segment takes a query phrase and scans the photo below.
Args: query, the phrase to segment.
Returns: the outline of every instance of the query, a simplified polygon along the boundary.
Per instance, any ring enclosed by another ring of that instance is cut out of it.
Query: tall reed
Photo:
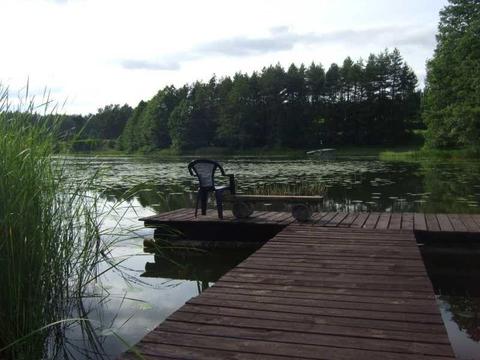
[[[71,317],[84,317],[82,299],[98,275],[96,271],[104,245],[100,240],[96,199],[87,191],[95,177],[79,182],[71,182],[65,164],[53,157],[53,149],[56,141],[54,124],[41,123],[33,112],[40,110],[31,102],[14,110],[8,105],[8,91],[0,86],[0,359],[36,359],[56,357],[65,340],[62,335]]]

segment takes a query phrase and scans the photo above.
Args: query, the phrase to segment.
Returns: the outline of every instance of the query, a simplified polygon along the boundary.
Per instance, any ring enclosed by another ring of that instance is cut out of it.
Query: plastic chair
[[[197,217],[199,201],[201,204],[202,215],[206,215],[208,192],[214,192],[215,194],[216,204],[219,218],[223,220],[223,203],[222,199],[224,190],[229,190],[231,194],[235,194],[235,186],[234,175],[227,174],[219,163],[213,160],[203,159],[198,159],[188,163],[188,169],[191,175],[197,177],[199,181],[199,187],[196,202],[195,217]],[[218,168],[222,176],[229,177],[229,186],[215,186],[215,182],[214,175]]]

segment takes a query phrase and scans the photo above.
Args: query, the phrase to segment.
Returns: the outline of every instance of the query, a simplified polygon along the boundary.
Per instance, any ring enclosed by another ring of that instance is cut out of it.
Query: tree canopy
[[[148,102],[141,102],[129,118],[119,142],[122,149],[129,151],[158,149],[170,147],[180,150],[186,150],[209,146],[240,148],[263,147],[281,147],[302,148],[326,145],[350,144],[355,145],[369,145],[392,144],[402,141],[413,124],[419,120],[420,94],[416,89],[417,79],[396,48],[391,52],[387,50],[377,55],[371,54],[366,61],[347,58],[342,65],[332,64],[326,72],[321,64],[312,63],[308,66],[291,64],[286,71],[280,64],[266,67],[252,74],[238,73],[233,76],[219,79],[214,77],[205,83],[200,81],[178,88],[168,86],[161,90]]]
[[[480,6],[480,2],[476,0],[449,0],[449,4],[440,12],[440,22],[438,27],[437,44],[433,57],[427,64],[427,74],[424,101],[423,117],[428,127],[427,138],[429,145],[433,147],[452,147],[467,146],[480,147]]]

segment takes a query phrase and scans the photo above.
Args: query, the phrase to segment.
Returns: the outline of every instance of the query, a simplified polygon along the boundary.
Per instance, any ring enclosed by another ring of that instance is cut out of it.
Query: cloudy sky
[[[425,62],[433,53],[439,10],[446,5],[447,0],[252,0],[0,0],[2,40],[0,54],[0,84],[9,86],[11,96],[16,95],[29,80],[30,93],[41,94],[46,86],[67,113],[84,113],[93,112],[107,104],[127,103],[134,107],[141,99],[149,99],[163,86],[173,84],[178,86],[198,80],[208,80],[214,73],[219,77],[240,71],[249,73],[270,64],[280,63],[286,67],[291,63],[321,62],[326,68],[333,62],[341,63],[347,55],[355,59],[390,48],[398,47],[406,60],[415,71],[422,84],[425,73]]]

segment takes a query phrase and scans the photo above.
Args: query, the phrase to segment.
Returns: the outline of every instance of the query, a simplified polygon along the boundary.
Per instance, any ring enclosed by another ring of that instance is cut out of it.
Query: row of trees
[[[387,50],[377,55],[371,54],[366,61],[346,58],[341,66],[333,63],[327,71],[319,64],[312,63],[309,67],[292,65],[286,70],[280,65],[270,66],[250,75],[242,73],[220,79],[213,78],[207,82],[198,82],[178,88],[168,85],[148,101],[141,101],[135,109],[127,105],[109,105],[90,115],[64,115],[61,119],[61,129],[62,139],[69,140],[74,139],[74,150],[93,150],[100,147],[115,146],[124,151],[147,151],[172,147],[180,151],[211,146],[238,148],[275,147],[303,148],[343,144],[354,145],[367,145],[390,144],[401,142],[412,127],[417,127],[419,121],[420,93],[416,90],[417,78],[402,58],[399,51],[395,48],[391,53]]]
[[[319,64],[312,63],[309,67],[292,65],[286,70],[280,65],[270,66],[251,75],[240,73],[218,80],[214,77],[208,82],[198,82],[178,88],[168,86],[161,90],[149,101],[141,101],[131,114],[119,139],[119,149],[129,151],[161,149],[171,147],[182,150],[211,146],[243,148],[258,147],[287,147],[300,148],[338,144],[357,144],[362,145],[391,144],[402,140],[419,117],[420,95],[416,90],[417,78],[402,58],[399,51],[395,49],[391,53],[387,50],[377,55],[371,54],[366,61],[346,58],[342,65],[332,64],[327,71]]]
[[[433,147],[480,147],[480,2],[476,0],[449,0],[449,4],[440,13],[440,20],[437,37],[437,45],[433,57],[427,64],[427,76],[423,116],[428,127],[427,138],[429,144]]]
[[[61,115],[58,120],[58,116],[47,116],[47,121],[58,121],[59,126],[60,140],[72,143],[73,150],[82,151],[94,150],[100,148],[109,147],[115,147],[118,139],[123,132],[126,124],[133,112],[133,108],[126,104],[122,106],[118,105],[108,105],[98,110],[96,114],[82,115]]]

